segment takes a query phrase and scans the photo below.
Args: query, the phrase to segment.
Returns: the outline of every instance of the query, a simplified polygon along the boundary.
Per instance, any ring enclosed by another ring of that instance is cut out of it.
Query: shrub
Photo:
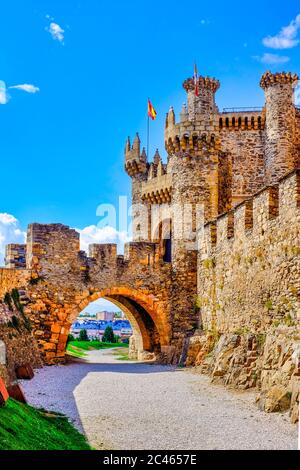
[[[13,306],[11,296],[9,292],[7,292],[4,296],[4,302],[8,307],[10,311],[13,311]]]
[[[29,281],[29,283],[31,286],[35,286],[36,285],[43,280],[43,278],[39,276],[37,277],[31,278]]]
[[[116,343],[116,338],[114,334],[113,329],[111,326],[107,326],[105,330],[104,334],[102,338],[102,342],[109,343]]]
[[[87,330],[86,329],[82,329],[80,332],[79,337],[79,341],[89,341],[89,339],[87,334]]]
[[[7,323],[7,325],[11,328],[13,328],[19,331],[19,330],[21,326],[21,324],[19,318],[17,318],[14,314],[11,319],[12,320]]]
[[[14,288],[11,292],[11,297],[17,310],[21,313],[23,314],[24,309],[22,304],[20,300],[20,297],[18,289]]]
[[[265,303],[265,308],[268,310],[272,310],[273,308],[273,304],[271,299],[268,299]]]
[[[24,315],[23,317],[24,321],[24,326],[28,332],[31,332],[33,328],[32,325],[32,324],[29,318]]]
[[[71,334],[69,334],[68,337],[67,343],[74,341],[75,341],[75,337]]]

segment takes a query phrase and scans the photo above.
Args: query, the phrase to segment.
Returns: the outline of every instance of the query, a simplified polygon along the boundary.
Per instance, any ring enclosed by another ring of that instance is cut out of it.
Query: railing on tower
[[[223,108],[223,113],[229,113],[242,112],[240,113],[247,112],[258,112],[262,111],[263,108],[261,107],[233,107],[231,108]]]

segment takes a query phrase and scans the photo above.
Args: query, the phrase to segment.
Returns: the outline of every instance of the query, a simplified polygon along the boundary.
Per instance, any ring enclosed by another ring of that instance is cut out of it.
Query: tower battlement
[[[299,80],[299,76],[290,72],[286,73],[287,72],[275,73],[276,74],[269,72],[271,71],[266,71],[263,75],[260,82],[260,86],[265,90],[271,86],[277,85],[280,84],[286,84],[291,85],[294,87],[296,86]]]
[[[271,233],[275,226],[281,226],[288,225],[289,220],[295,220],[299,218],[300,196],[300,170],[295,170],[290,174],[285,176],[276,185],[265,188],[237,206],[232,210],[221,215],[214,220],[207,223],[199,236],[199,252],[201,261],[213,257],[216,250],[219,250],[227,244],[229,249],[230,244],[247,241],[248,245],[251,241],[251,237],[258,239],[266,234]],[[296,244],[294,249],[297,251]]]
[[[147,157],[144,147],[141,153],[141,144],[140,139],[138,133],[137,133],[132,146],[129,136],[126,142],[125,149],[125,169],[129,176],[134,177],[138,175],[138,174],[142,174],[146,173],[147,169]]]
[[[200,76],[198,79],[198,84],[200,92],[199,93],[201,96],[201,92],[205,89],[209,89],[210,90],[215,94],[220,87],[220,83],[218,79],[208,77]],[[183,83],[183,87],[186,91],[187,92],[191,92],[195,93],[195,82],[194,78],[187,78]]]

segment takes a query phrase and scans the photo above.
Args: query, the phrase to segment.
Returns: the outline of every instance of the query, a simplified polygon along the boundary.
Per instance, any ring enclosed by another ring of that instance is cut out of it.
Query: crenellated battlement
[[[199,131],[201,130],[195,131],[187,130],[190,128],[186,126],[186,129],[179,128],[180,133],[176,134],[176,128],[173,137],[168,132],[168,139],[165,143],[166,151],[171,155],[175,153],[189,153],[192,155],[205,152],[214,152],[221,150],[221,144],[219,139],[214,133]]]
[[[28,241],[27,245],[9,245],[6,252],[16,256],[20,253],[20,247],[22,247],[23,253],[27,253],[27,271],[32,271],[46,277],[55,268],[65,270],[72,269],[72,272],[79,274],[95,266],[102,269],[117,270],[117,259],[121,257],[117,252],[117,244],[93,244],[89,245],[89,251],[88,255],[79,249],[79,233],[75,230],[67,226],[59,224],[31,224],[28,229]],[[130,242],[125,245],[125,251],[123,261],[132,265],[139,264],[146,266],[152,266],[160,261],[161,256],[158,244],[150,242]],[[9,265],[5,268],[5,272],[12,272],[25,270],[26,266],[25,262],[17,263],[14,258],[10,258]]]
[[[171,202],[172,194],[172,179],[170,174],[164,174],[156,177],[147,181],[142,183],[142,201],[151,204],[163,204]]]
[[[144,147],[141,153],[140,139],[138,133],[137,133],[134,141],[132,145],[131,144],[129,136],[125,148],[125,169],[129,176],[134,177],[140,174],[145,174],[147,171],[147,156]]]
[[[219,115],[219,131],[225,130],[236,131],[240,130],[244,131],[259,130],[265,130],[266,117],[265,108],[260,112],[252,112],[254,111],[236,113],[224,112]]]
[[[214,220],[206,224],[203,231],[199,235],[199,244],[200,258],[203,260],[211,257],[227,244],[230,251],[230,245],[238,241],[242,243],[250,237],[263,235],[268,231],[276,230],[276,225],[279,227],[287,223],[295,217],[300,217],[299,206],[300,208],[300,170],[296,170],[291,173],[280,180],[277,185],[264,188],[252,197],[241,203],[232,210],[221,215]]]
[[[199,77],[198,78],[198,82],[199,90],[208,89],[214,93],[216,93],[219,88],[220,88],[220,81],[214,78],[201,76]],[[194,78],[187,78],[183,83],[183,87],[186,91],[187,92],[191,92],[195,93],[195,82]]]
[[[159,262],[161,257],[160,254],[160,248],[158,243],[146,242],[132,242],[125,244],[124,260],[133,263],[137,263],[137,265],[148,266],[153,266]]]
[[[19,269],[26,268],[26,245],[24,244],[10,244],[6,246],[5,257],[5,264],[6,268],[8,268],[15,269],[13,268]]]
[[[285,73],[287,72],[275,73],[276,74],[269,72],[271,71],[266,71],[263,75],[260,82],[260,86],[265,90],[270,87],[275,85],[282,84],[286,84],[291,85],[295,87],[299,80],[299,76],[296,74],[292,74],[291,72]]]

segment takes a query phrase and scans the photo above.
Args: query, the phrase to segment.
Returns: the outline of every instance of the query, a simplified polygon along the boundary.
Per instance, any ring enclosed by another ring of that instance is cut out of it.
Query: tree
[[[82,329],[81,331],[80,329],[79,340],[80,341],[89,341],[88,334],[87,336],[87,331],[86,329]]]
[[[102,338],[102,342],[109,343],[114,343],[116,342],[116,338],[114,334],[113,329],[111,326],[107,326],[104,332],[104,334]]]
[[[71,334],[69,334],[68,339],[68,343],[71,342],[75,341],[75,337]]]

